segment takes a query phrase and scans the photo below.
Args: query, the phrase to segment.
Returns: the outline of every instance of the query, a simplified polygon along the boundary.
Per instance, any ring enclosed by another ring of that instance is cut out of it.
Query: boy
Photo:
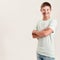
[[[33,30],[32,32],[32,36],[33,38],[37,38],[38,42],[37,53],[37,60],[55,60],[55,52],[54,54],[55,50],[54,43],[55,31],[57,23],[56,20],[50,17],[51,10],[52,8],[51,9],[51,4],[48,2],[44,2],[41,6],[41,10],[40,10],[43,16],[43,18],[39,20],[36,26],[36,30]]]

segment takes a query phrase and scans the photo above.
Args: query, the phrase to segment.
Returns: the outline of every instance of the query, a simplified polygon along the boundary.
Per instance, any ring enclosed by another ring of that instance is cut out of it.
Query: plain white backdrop
[[[36,23],[42,16],[41,17],[41,12],[38,10],[40,10],[40,6],[42,2],[47,1],[51,3],[53,8],[52,7],[53,11],[52,9],[52,15],[50,15],[57,19],[58,24],[57,27],[55,42],[56,48],[56,60],[59,60],[60,58],[59,54],[60,56],[60,32],[59,34],[60,28],[59,29],[60,25],[60,14],[59,16],[60,12],[60,8],[59,7],[60,3],[59,3],[60,1],[58,0],[43,0],[45,1],[41,0],[0,0],[0,60],[37,60],[36,58],[36,54],[37,42],[38,44],[37,39],[33,39],[31,34],[33,29],[34,29],[34,27]]]

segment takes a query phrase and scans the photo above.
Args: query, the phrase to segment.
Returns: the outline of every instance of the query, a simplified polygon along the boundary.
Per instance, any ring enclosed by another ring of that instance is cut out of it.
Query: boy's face
[[[46,17],[50,16],[51,10],[52,9],[48,6],[45,6],[41,8],[42,15],[45,17]]]

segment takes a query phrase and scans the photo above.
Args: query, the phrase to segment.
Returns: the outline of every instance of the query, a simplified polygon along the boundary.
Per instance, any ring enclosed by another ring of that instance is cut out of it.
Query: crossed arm
[[[53,32],[54,31],[50,28],[47,28],[41,31],[33,30],[32,33],[32,37],[35,38],[41,38],[47,36]]]

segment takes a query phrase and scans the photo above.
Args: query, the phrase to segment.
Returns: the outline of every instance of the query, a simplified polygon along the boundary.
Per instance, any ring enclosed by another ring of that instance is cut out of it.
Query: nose
[[[48,11],[44,11],[43,14],[46,14],[47,12]]]
[[[49,12],[46,10],[45,9],[44,14],[47,14]]]
[[[45,13],[47,13],[47,10],[45,10]]]

